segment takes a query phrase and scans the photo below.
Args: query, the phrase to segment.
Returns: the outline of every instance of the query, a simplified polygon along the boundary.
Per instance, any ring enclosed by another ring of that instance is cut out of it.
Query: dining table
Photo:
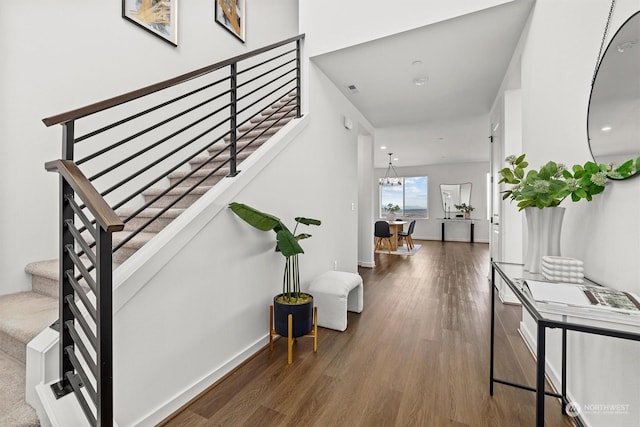
[[[391,241],[391,251],[396,251],[398,248],[399,239],[398,232],[403,231],[403,227],[408,221],[397,220],[393,221],[388,221],[390,228],[390,233],[392,234]]]

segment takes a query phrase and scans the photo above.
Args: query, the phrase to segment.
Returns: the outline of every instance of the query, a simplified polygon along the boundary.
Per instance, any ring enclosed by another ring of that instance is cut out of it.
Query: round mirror
[[[592,87],[589,105],[587,124],[590,150],[596,163],[611,165],[614,172],[609,176],[614,179],[625,179],[640,173],[640,11],[626,21],[611,40],[599,64]]]

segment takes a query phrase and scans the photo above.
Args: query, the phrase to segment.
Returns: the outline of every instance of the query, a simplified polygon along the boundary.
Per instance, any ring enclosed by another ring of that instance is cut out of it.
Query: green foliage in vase
[[[398,204],[394,205],[391,203],[389,203],[383,207],[385,211],[392,212],[396,212],[400,210],[400,208]]]
[[[469,204],[468,206],[466,203],[463,203],[459,205],[454,205],[454,207],[460,211],[465,212],[470,212],[476,209]]]
[[[285,266],[284,270],[282,294],[286,303],[293,304],[304,302],[304,296],[301,291],[300,287],[298,255],[304,252],[298,241],[311,237],[311,234],[301,233],[296,235],[297,227],[301,224],[309,226],[313,225],[317,226],[321,225],[321,221],[314,219],[302,217],[295,217],[296,224],[292,233],[278,217],[260,211],[245,204],[233,202],[228,206],[236,215],[252,226],[263,231],[274,231],[276,235],[276,246],[275,250],[280,253],[285,257]]]
[[[551,161],[548,162],[539,169],[531,169],[527,171],[528,163],[525,159],[525,154],[518,156],[510,156],[505,159],[508,165],[499,172],[502,178],[499,182],[513,185],[510,189],[503,191],[503,200],[510,198],[512,202],[516,200],[519,210],[529,207],[545,208],[559,206],[562,201],[569,197],[574,203],[583,200],[591,201],[594,196],[604,191],[609,175],[613,172],[619,173],[624,164],[612,171],[610,167],[604,164],[598,165],[593,162],[587,162],[583,165],[577,164],[568,169],[565,165]]]

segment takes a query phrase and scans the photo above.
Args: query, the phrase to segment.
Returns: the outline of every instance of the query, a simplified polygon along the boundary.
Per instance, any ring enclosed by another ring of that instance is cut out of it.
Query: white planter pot
[[[534,207],[528,207],[524,209],[527,222],[527,249],[524,262],[524,269],[532,273],[541,273],[541,261],[542,257],[547,255],[560,256],[560,244],[562,224],[565,208],[561,207],[550,207],[542,209]]]

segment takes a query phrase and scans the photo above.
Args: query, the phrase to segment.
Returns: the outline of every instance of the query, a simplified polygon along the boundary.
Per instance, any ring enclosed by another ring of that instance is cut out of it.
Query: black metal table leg
[[[444,220],[441,224],[441,241],[444,242],[445,240],[445,224]]]
[[[474,224],[475,223],[471,222],[470,229],[470,242],[473,243],[474,241]]]
[[[536,393],[536,427],[544,427],[545,397],[545,347],[546,327],[544,322],[538,320],[537,352]]]
[[[494,342],[495,320],[495,285],[494,287],[495,279],[495,268],[492,264],[491,275],[491,319],[490,342],[490,395],[493,396],[494,382]]]

